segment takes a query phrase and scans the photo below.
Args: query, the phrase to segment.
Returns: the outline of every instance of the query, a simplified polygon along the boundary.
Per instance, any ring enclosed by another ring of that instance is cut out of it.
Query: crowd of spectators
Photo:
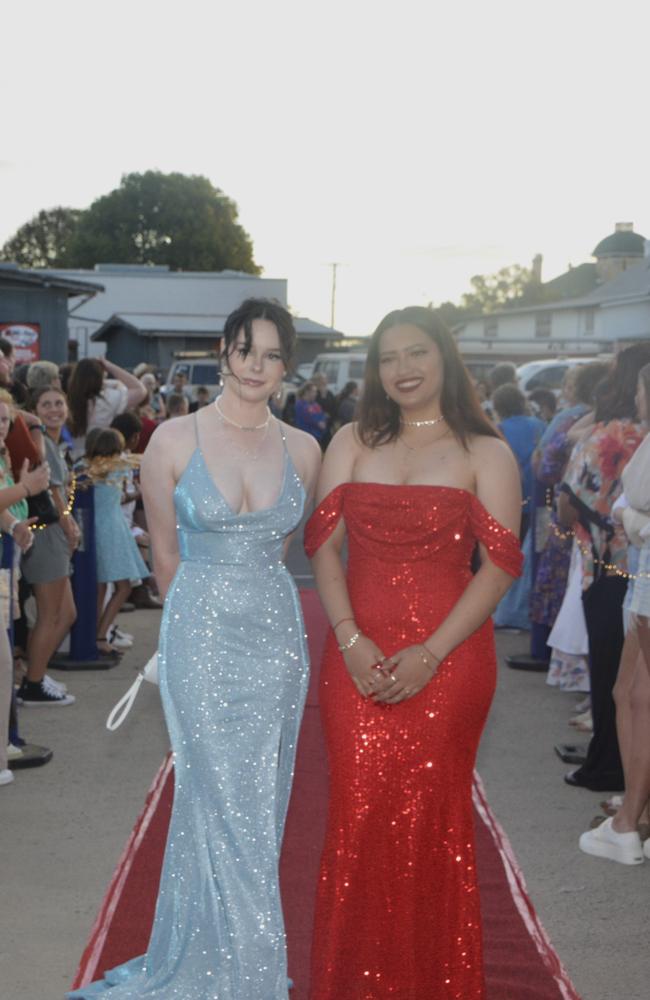
[[[72,510],[77,490],[92,489],[95,516],[93,538],[82,541],[93,546],[96,559],[96,603],[84,624],[95,638],[93,656],[115,662],[135,639],[116,624],[119,611],[132,608],[162,608],[152,573],[149,542],[139,488],[139,458],[158,422],[188,410],[189,401],[183,392],[163,397],[156,374],[146,366],[136,376],[105,359],[84,358],[75,364],[58,366],[46,359],[16,368],[12,343],[0,337],[0,528],[2,532],[2,565],[0,577],[0,715],[0,786],[11,783],[14,770],[28,765],[25,743],[20,734],[21,712],[35,707],[60,708],[75,704],[75,695],[49,672],[58,655],[62,657],[79,614],[71,581],[74,570],[74,554],[82,542],[80,525]],[[185,407],[175,408],[174,395],[180,396]]]
[[[495,610],[495,627],[530,631],[530,655],[508,657],[513,668],[546,672],[548,684],[574,696],[567,723],[590,738],[587,744],[571,741],[554,746],[563,761],[578,765],[563,776],[567,785],[611,794],[600,802],[602,811],[578,839],[583,852],[625,864],[640,864],[650,853],[648,802],[650,787],[650,439],[647,435],[650,412],[650,343],[637,343],[619,352],[613,362],[594,361],[569,368],[557,401],[545,389],[525,394],[518,388],[515,367],[499,364],[477,388],[484,406],[510,445],[519,463],[522,487],[522,542],[525,570]]]

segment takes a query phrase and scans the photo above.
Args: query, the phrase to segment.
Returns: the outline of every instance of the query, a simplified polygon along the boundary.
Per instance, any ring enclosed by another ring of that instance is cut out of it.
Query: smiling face
[[[277,327],[269,319],[257,318],[252,321],[252,336],[249,350],[246,344],[246,338],[242,329],[238,334],[226,357],[227,371],[231,374],[225,378],[224,392],[234,392],[243,400],[250,402],[257,402],[268,399],[278,388],[285,374],[285,369]]]
[[[65,397],[62,392],[54,389],[50,389],[45,392],[39,397],[35,408],[35,412],[42,422],[48,432],[52,431],[58,433],[61,429],[67,418],[68,414],[67,402]]]
[[[401,324],[389,328],[382,333],[379,348],[379,375],[382,387],[388,396],[403,409],[413,410],[439,407],[444,372],[441,354],[437,344],[418,326],[411,324]]]

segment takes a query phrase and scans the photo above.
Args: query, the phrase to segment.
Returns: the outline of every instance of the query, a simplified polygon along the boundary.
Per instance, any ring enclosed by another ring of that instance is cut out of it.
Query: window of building
[[[552,318],[552,313],[540,313],[535,316],[535,338],[547,338],[551,336]]]
[[[483,335],[487,338],[492,338],[498,336],[498,320],[495,318],[488,318],[484,320],[483,329]]]
[[[584,335],[593,335],[594,331],[595,313],[595,309],[586,309],[584,315]]]

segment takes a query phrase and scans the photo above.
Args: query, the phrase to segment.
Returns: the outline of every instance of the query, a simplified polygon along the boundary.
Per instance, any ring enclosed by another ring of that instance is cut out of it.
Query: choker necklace
[[[271,412],[267,406],[267,419],[261,424],[251,426],[241,425],[224,414],[219,404],[220,397],[217,397],[214,402],[215,408],[223,421],[235,427],[240,430],[251,432],[265,429],[268,426],[271,419]]]
[[[430,427],[434,426],[445,419],[443,415],[433,419],[417,420],[412,421],[406,420],[402,420],[402,425],[409,427]]]

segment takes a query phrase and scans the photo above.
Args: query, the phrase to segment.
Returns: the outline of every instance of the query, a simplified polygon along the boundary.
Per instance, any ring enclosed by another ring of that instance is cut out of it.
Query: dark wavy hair
[[[627,419],[634,420],[636,415],[635,397],[640,369],[650,362],[650,341],[636,343],[621,351],[616,357],[613,369],[599,385],[596,397],[595,419],[597,423],[618,419]]]
[[[248,298],[227,317],[224,325],[221,361],[227,361],[235,348],[238,335],[243,332],[246,349],[250,350],[252,343],[252,324],[255,319],[266,319],[275,325],[279,336],[282,359],[288,371],[292,370],[295,356],[297,336],[292,317],[288,310],[275,300],[264,298]]]
[[[594,393],[597,385],[606,378],[612,369],[612,365],[608,362],[603,362],[593,361],[580,366],[577,370],[577,374],[575,375],[574,392],[578,401],[587,405],[593,405],[594,401]]]
[[[398,325],[415,325],[438,346],[443,364],[443,378],[441,400],[441,411],[449,428],[466,449],[469,436],[480,435],[501,438],[500,434],[484,414],[468,372],[462,360],[451,332],[433,310],[419,306],[411,306],[386,314],[370,338],[364,378],[364,387],[360,403],[357,430],[361,440],[366,446],[374,447],[394,440],[399,434],[401,423],[399,407],[392,399],[388,398],[382,386],[379,371],[379,358],[381,339],[384,332]]]
[[[89,404],[101,394],[104,380],[104,368],[99,360],[91,358],[84,358],[77,362],[70,376],[67,393],[70,414],[69,423],[71,431],[75,437],[85,435],[88,424],[88,414]]]

